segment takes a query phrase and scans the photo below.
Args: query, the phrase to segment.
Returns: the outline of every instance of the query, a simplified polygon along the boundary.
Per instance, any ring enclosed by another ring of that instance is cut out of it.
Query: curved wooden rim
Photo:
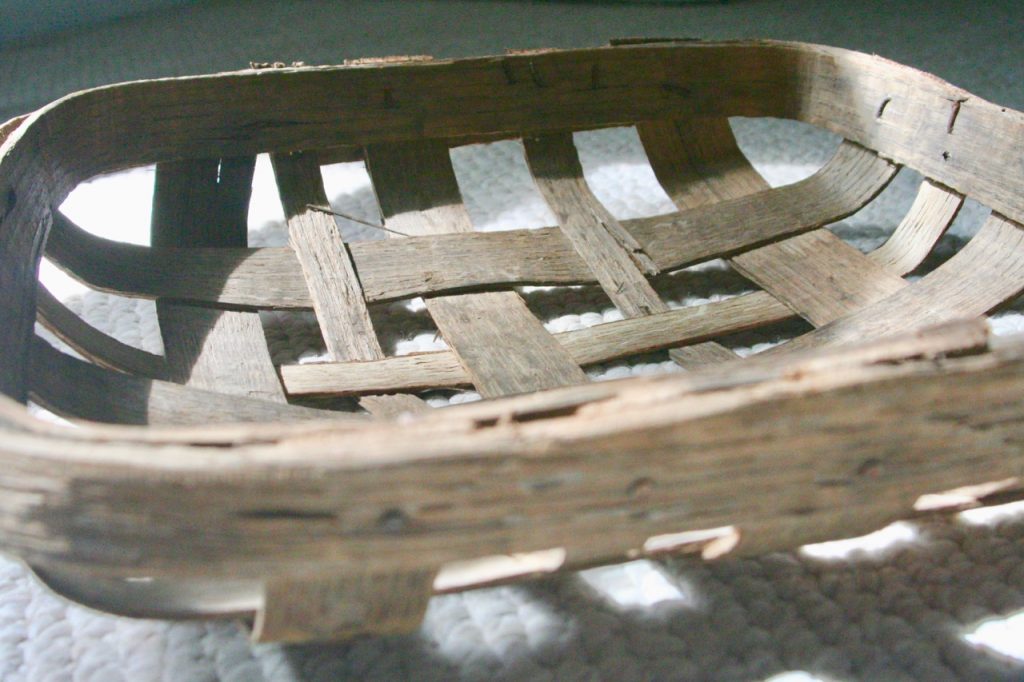
[[[995,211],[978,242],[935,277],[896,294],[926,320],[945,321],[957,311],[934,312],[919,293],[953,291],[968,314],[981,314],[1018,293],[1024,284],[1019,222],[1024,218],[1024,180],[1018,174],[1024,115],[997,107],[916,70],[847,50],[791,43],[744,42],[640,45],[462,60],[239,73],[114,85],[69,95],[14,126],[0,152],[0,394],[0,462],[4,466],[0,543],[41,567],[75,564],[97,572],[132,567],[158,577],[264,578],[324,565],[359,571],[429,571],[463,556],[566,546],[570,566],[598,557],[643,555],[644,539],[684,527],[736,525],[743,534],[775,519],[789,534],[772,541],[741,541],[740,547],[761,548],[867,529],[905,514],[919,494],[965,483],[1020,475],[1018,419],[976,424],[985,411],[1014,415],[1005,398],[1024,382],[1024,348],[989,352],[987,331],[974,322],[848,351],[815,351],[674,377],[585,385],[388,421],[208,427],[174,431],[88,425],[76,430],[50,427],[27,416],[24,407],[36,315],[36,272],[55,208],[77,183],[100,172],[161,160],[362,145],[422,138],[469,140],[635,123],[677,112],[688,117],[769,116],[793,118],[824,127],[892,162],[914,168],[949,191],[977,199]],[[853,322],[838,320],[795,347],[856,337],[875,328],[864,321],[879,310],[869,305]],[[1003,278],[999,286],[982,294],[955,288],[963,272]],[[850,445],[822,457],[840,433]],[[882,252],[902,264],[917,255]],[[778,490],[799,492],[797,500],[779,497]],[[487,97],[493,107],[469,106]]]

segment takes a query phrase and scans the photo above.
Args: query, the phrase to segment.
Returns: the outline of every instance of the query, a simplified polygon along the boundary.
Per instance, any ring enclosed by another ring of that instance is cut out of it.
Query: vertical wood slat
[[[922,183],[917,196],[909,211],[888,240],[881,246],[870,253],[869,257],[887,269],[902,275],[910,272],[922,262],[959,213],[964,201],[962,196],[926,178]]]
[[[317,207],[325,208],[329,206],[316,154],[311,152],[272,154],[271,158],[280,195],[288,224],[290,244],[296,254],[308,285],[319,325],[329,354],[335,361],[360,361],[379,360],[385,357],[373,327],[360,282],[350,254],[333,217]],[[404,412],[425,410],[428,406],[420,398],[407,395],[367,396],[359,401],[365,409],[379,416],[395,416]]]
[[[624,238],[628,233],[594,196],[585,181],[572,134],[568,132],[523,138],[528,164],[538,188],[556,217],[559,227],[594,273],[603,290],[626,317],[633,318],[666,311],[668,307],[661,299],[645,277],[658,271],[649,257],[632,237]]]
[[[315,151],[270,155],[288,226],[289,242],[300,263],[329,355],[336,361],[377,361],[385,357],[372,323],[357,272],[333,216],[314,207],[328,208],[329,204]],[[262,604],[253,627],[253,638],[258,641],[282,641],[339,638],[369,629],[378,633],[410,631],[420,624],[432,591],[433,572],[417,571],[408,573],[374,574],[352,573],[276,578],[264,584]],[[410,394],[363,396],[359,405],[377,416],[390,417],[429,409],[424,401]]]
[[[728,139],[732,137],[730,128],[727,139],[720,127],[729,125],[725,118],[702,122],[702,129],[691,134],[683,134],[679,129],[680,121],[651,121],[638,123],[636,128],[657,178],[665,191],[680,210],[694,209],[721,201],[739,198],[764,190],[768,185],[749,164],[736,146],[728,144]],[[698,344],[669,349],[670,358],[683,367],[695,368],[736,359],[736,354],[713,340]]]
[[[286,399],[271,360],[258,314],[198,308],[158,299],[157,310],[170,379],[186,385],[283,403]],[[247,215],[255,158],[209,159],[167,162],[157,164],[151,228],[153,246],[192,247],[241,247],[247,244]]]
[[[425,299],[426,306],[442,335],[466,368],[478,391],[487,398],[585,383],[587,376],[529,310],[517,292],[506,292],[455,295]],[[394,232],[410,236],[472,231],[472,224],[463,204],[446,145],[439,141],[415,141],[368,147],[366,157],[386,226]]]

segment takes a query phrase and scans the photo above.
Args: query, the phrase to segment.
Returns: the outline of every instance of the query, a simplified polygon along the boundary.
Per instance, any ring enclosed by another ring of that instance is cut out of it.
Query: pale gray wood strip
[[[586,183],[571,132],[524,138],[528,165],[538,188],[556,217],[560,228],[593,272],[604,291],[626,317],[636,317],[664,311],[669,309],[643,275],[659,272],[653,260],[632,237],[627,240],[621,236],[627,233],[593,195]]]
[[[941,266],[915,283],[884,299],[811,332],[765,352],[769,356],[810,348],[875,338],[959,318],[983,315],[1020,294],[1024,287],[1024,229],[1019,225],[994,213],[964,248]]]
[[[151,353],[123,343],[91,326],[57,299],[41,284],[37,290],[37,319],[45,327],[83,356],[103,367],[151,378],[166,378],[167,372],[166,362],[163,356]]]
[[[893,178],[899,167],[852,142],[842,142],[829,161],[817,173],[797,183],[742,196],[680,213],[676,219],[666,223],[652,217],[644,222],[651,225],[650,237],[633,232],[663,270],[683,258],[682,263],[693,262],[692,257],[700,254],[705,257],[726,256],[826,225],[851,215],[872,200]]]
[[[297,256],[308,284],[319,326],[330,356],[337,361],[383,360],[384,355],[373,327],[360,282],[345,244],[332,215],[312,207],[329,207],[317,156],[312,152],[297,152],[290,154],[273,154],[271,159],[289,230],[289,241]],[[418,398],[406,395],[369,397],[360,401],[361,406],[378,416],[395,416],[404,412],[426,410],[427,404]]]
[[[452,351],[436,351],[432,352],[389,357],[379,361],[365,362],[319,362],[315,363],[282,365],[280,369],[286,390],[291,395],[357,395],[379,393],[390,391],[413,391],[471,385],[470,375]]]
[[[637,131],[659,183],[680,210],[693,209],[743,197],[770,189],[769,185],[751,165],[736,143],[728,119],[722,118],[645,121],[637,124]]]
[[[270,357],[259,316],[255,313],[212,310],[185,305],[165,299],[157,299],[157,310],[170,379],[189,386],[281,403],[287,401]],[[201,159],[157,164],[151,229],[153,245],[187,248],[195,246],[234,248],[244,247],[247,241],[247,214],[254,159]]]
[[[870,258],[886,268],[899,274],[909,273],[922,262],[956,217],[963,204],[962,196],[925,178],[910,210],[887,241],[869,254]]]
[[[691,370],[706,367],[733,360],[740,359],[736,353],[715,341],[707,341],[693,345],[670,348],[668,352],[669,358],[682,367]]]
[[[270,156],[288,224],[290,244],[297,256],[310,290],[314,308],[328,351],[335,360],[375,360],[383,357],[363,295],[361,285],[334,219],[330,214],[309,207],[312,206],[329,207],[315,153],[291,153]]]
[[[153,298],[163,296],[201,302],[265,308],[310,308],[313,304],[293,250],[285,248],[251,249],[152,249],[113,242],[89,235],[57,212],[47,247],[47,256],[70,273],[98,289]],[[348,245],[367,300],[378,301],[478,287],[511,284],[582,284],[596,281],[593,274],[558,228],[438,235],[397,240],[354,243]],[[848,195],[832,186],[834,165],[844,163],[857,153],[847,150],[806,181],[739,200],[743,205],[730,209],[731,201],[669,215],[620,222],[664,270],[684,266],[829,224],[859,210],[889,183],[896,167],[865,151],[863,162],[874,166],[874,173],[857,192]],[[657,239],[669,253],[660,253],[649,245]],[[806,201],[812,210],[801,214],[794,209]]]
[[[58,351],[38,337],[33,347],[30,375],[30,392],[32,399],[57,414],[68,417],[107,423],[146,425],[188,425],[245,422],[261,422],[307,420],[363,421],[364,415],[319,410],[188,387],[175,383],[140,377],[102,368],[76,359]]]
[[[509,291],[426,299],[428,310],[446,341],[465,366],[477,389],[486,397],[533,391],[587,382],[587,377],[526,307],[518,293]],[[369,147],[367,153],[368,166],[387,227],[400,234],[416,235],[472,231],[472,225],[463,205],[446,146],[438,141],[418,141]]]
[[[704,339],[790,319],[794,315],[789,308],[763,291],[698,306],[671,310],[667,312],[597,325],[593,327],[553,335],[577,364],[588,365]],[[432,387],[453,387],[470,385],[470,376],[451,351],[440,351],[393,357],[378,362],[320,363],[281,366],[281,375],[289,394],[355,394],[380,392],[389,390],[414,390]]]
[[[441,138],[513,131],[533,132],[619,125],[678,113],[714,116],[783,116],[823,126],[871,147],[1001,211],[1020,218],[1024,208],[1012,145],[993,145],[991,140],[1020,140],[1024,118],[920,72],[877,57],[821,46],[769,43],[620,47],[375,68],[310,69],[275,73],[261,72],[132,84],[77,95],[45,113],[37,132],[52,139],[53,149],[67,148],[65,164],[76,180],[118,167],[201,154],[223,156],[310,148],[312,140],[326,147],[407,139],[426,134]],[[950,132],[951,107],[960,100],[955,132]],[[270,89],[278,106],[269,111],[265,104]],[[133,131],[132,144],[124,144],[125,131]],[[887,102],[883,115],[873,115]]]

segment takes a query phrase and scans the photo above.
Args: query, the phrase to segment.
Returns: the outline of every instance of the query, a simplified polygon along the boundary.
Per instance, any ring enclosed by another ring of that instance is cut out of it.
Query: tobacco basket
[[[401,58],[326,67],[290,67],[124,84],[76,93],[0,128],[0,467],[0,543],[60,594],[96,608],[134,616],[247,618],[259,639],[302,640],[416,628],[430,595],[669,551],[712,558],[765,551],[868,532],[894,519],[1010,499],[1021,491],[1024,343],[992,339],[983,317],[1024,290],[1024,116],[975,97],[924,73],[863,53],[797,43],[626,41],[606,48],[522,53],[453,61]],[[451,168],[451,146],[521,138],[527,165],[559,224],[542,229],[474,233]],[[656,177],[679,211],[651,218],[616,221],[585,184],[572,132],[635,125]],[[151,248],[104,241],[73,224],[56,209],[76,185],[103,172],[157,163]],[[730,116],[793,118],[836,133],[845,140],[817,174],[772,190],[741,154],[727,121]],[[43,255],[95,289],[155,299],[166,353],[154,356],[89,327],[37,282]],[[327,204],[319,164],[364,159],[391,239],[344,244]],[[864,255],[825,227],[870,203],[904,165],[924,176],[916,201],[882,247]],[[597,284],[624,319],[570,333],[548,334],[516,288]],[[388,357],[376,337],[367,304],[421,296],[448,350]],[[669,308],[651,283],[657,275],[720,257],[750,281],[751,293],[697,306]],[[269,356],[259,310],[314,310],[331,361],[275,367]],[[245,222],[255,154],[270,153],[288,222],[289,247],[247,248]],[[991,209],[990,217],[962,250],[920,278],[909,278],[953,220],[966,196]],[[660,349],[689,372],[593,384],[580,367]],[[720,341],[735,333],[801,317],[813,330],[742,362]],[[426,389],[475,386],[485,401],[431,411],[419,396]],[[336,412],[301,404],[305,395],[349,396],[360,409]],[[29,400],[77,422],[75,429],[34,418],[25,408]],[[38,337],[37,321],[77,352],[76,358]]]

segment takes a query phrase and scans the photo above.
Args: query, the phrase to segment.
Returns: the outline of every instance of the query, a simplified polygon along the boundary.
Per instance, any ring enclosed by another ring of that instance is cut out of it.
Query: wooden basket
[[[693,552],[707,559],[859,534],[919,512],[1011,499],[1022,487],[1024,343],[992,340],[983,317],[1024,290],[1024,116],[979,99],[928,75],[873,56],[801,43],[628,41],[600,49],[534,52],[465,60],[394,59],[323,68],[290,67],[131,83],[76,93],[3,127],[0,138],[0,489],[0,543],[60,593],[93,607],[134,616],[249,618],[259,639],[310,640],[417,626],[431,594],[666,552]],[[537,230],[473,232],[447,154],[452,145],[522,138],[526,162],[559,225]],[[657,177],[679,212],[618,222],[587,188],[571,133],[610,126],[635,126]],[[157,163],[151,249],[106,241],[77,227],[55,209],[77,184],[102,172]],[[833,158],[807,180],[772,190],[739,153],[727,117],[790,117],[832,131],[844,139]],[[37,283],[42,255],[96,289],[155,299],[166,352],[162,357],[122,344],[85,323]],[[318,164],[365,159],[391,239],[345,244],[329,212]],[[903,165],[925,176],[915,203],[884,245],[866,256],[823,227],[862,209]],[[548,334],[514,286],[598,284],[625,319],[567,333]],[[366,303],[421,296],[449,350],[388,358],[375,335]],[[722,256],[758,291],[703,305],[670,309],[651,284],[651,276]],[[274,367],[257,310],[314,309],[332,362]],[[245,224],[255,153],[270,153],[288,221],[290,247],[247,249]],[[950,224],[966,196],[992,209],[991,216],[961,251],[915,282],[906,280]],[[689,373],[590,384],[580,367],[665,348]],[[715,339],[798,317],[815,329],[744,362]],[[429,411],[419,391],[473,385],[486,401]],[[357,396],[362,412],[329,411],[296,404],[302,394]],[[24,408],[29,399],[78,422],[73,429],[36,419]],[[37,320],[86,359],[63,353],[33,333]]]

